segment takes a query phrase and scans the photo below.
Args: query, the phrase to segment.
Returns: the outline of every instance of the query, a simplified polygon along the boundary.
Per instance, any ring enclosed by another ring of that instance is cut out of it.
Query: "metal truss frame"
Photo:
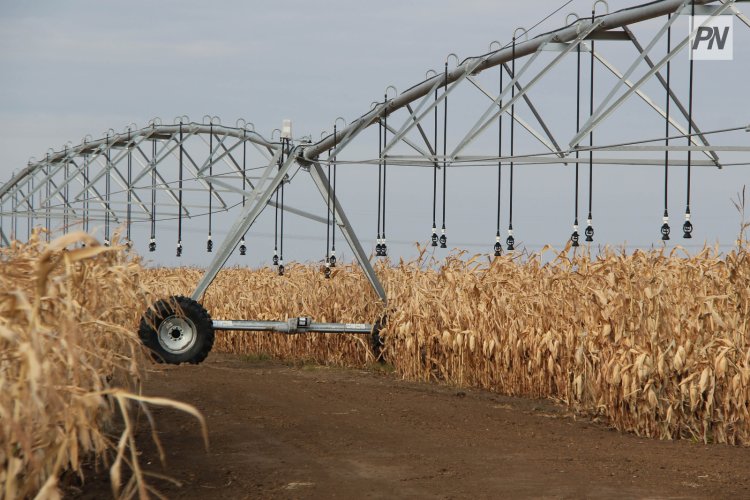
[[[43,210],[47,219],[78,214],[75,204],[94,202],[102,207],[87,208],[87,214],[118,216],[122,203],[102,195],[97,187],[102,179],[114,180],[128,195],[128,219],[133,204],[152,221],[157,214],[135,191],[140,181],[152,177],[152,188],[164,192],[171,208],[176,205],[184,217],[191,217],[191,208],[201,206],[181,203],[182,187],[176,190],[158,168],[169,158],[184,157],[184,166],[203,191],[210,190],[209,201],[215,200],[223,211],[230,208],[222,193],[232,193],[243,196],[243,208],[216,252],[191,297],[200,299],[266,206],[277,206],[271,199],[295,167],[306,170],[324,200],[329,203],[330,213],[379,299],[386,305],[387,296],[321,166],[320,155],[327,152],[332,159],[345,150],[366,128],[379,123],[391,134],[378,159],[357,163],[372,163],[387,160],[392,164],[459,167],[472,162],[506,161],[521,164],[573,164],[592,161],[571,155],[579,151],[634,152],[692,151],[703,153],[707,160],[694,160],[692,165],[721,167],[718,151],[750,151],[750,146],[711,146],[693,119],[690,146],[627,144],[586,147],[578,143],[598,127],[634,93],[664,119],[668,115],[643,89],[644,83],[656,77],[686,120],[690,115],[661,75],[659,71],[685,47],[697,29],[655,62],[650,55],[678,16],[666,21],[644,47],[628,25],[670,14],[683,13],[690,0],[662,0],[586,19],[579,19],[564,27],[479,56],[467,58],[451,70],[436,75],[381,103],[337,132],[314,143],[291,144],[268,141],[254,131],[211,123],[152,124],[144,129],[116,133],[47,155],[42,161],[32,163],[0,188],[0,215],[6,200],[11,198],[14,210],[26,203],[32,216]],[[560,147],[528,93],[575,49],[591,52],[595,60],[618,80],[564,148]],[[466,82],[492,101],[448,154],[439,155],[423,129],[423,122]],[[542,131],[513,113],[511,117],[546,149],[542,153],[510,156],[465,154],[467,149],[487,128],[523,100]],[[585,41],[597,39],[631,42],[638,55],[623,73]],[[750,20],[738,11],[733,0],[694,0],[700,14],[715,16],[730,13],[750,27]],[[262,175],[250,178],[235,157],[239,147],[250,143],[263,158]],[[497,96],[478,81],[477,74],[499,66],[510,76],[510,82],[500,88]],[[646,158],[592,158],[598,164],[664,165],[664,161]],[[198,162],[184,147],[187,140],[198,136],[209,149],[206,159]],[[328,219],[285,205],[283,210],[327,224]],[[541,69],[533,69],[542,52],[557,51]],[[210,170],[219,165],[228,168],[232,177],[211,176]],[[685,137],[687,129],[671,115],[668,122]],[[418,155],[392,154],[401,143]],[[139,171],[124,176],[122,166],[127,159],[129,169],[136,163]],[[507,63],[527,57],[521,68],[514,72]],[[142,146],[159,141],[154,154],[149,156]],[[77,194],[68,194],[74,179],[83,186]],[[641,78],[630,78],[644,63],[648,68]],[[410,134],[416,129],[427,148],[420,146]],[[73,173],[57,183],[60,173],[72,166]],[[255,323],[233,325],[241,329],[258,329]],[[0,239],[8,244],[6,232],[0,223]],[[670,158],[669,165],[684,165],[682,159]],[[242,179],[245,189],[226,179]],[[288,332],[292,326],[278,325],[273,328]],[[59,198],[63,207],[51,204]],[[92,167],[98,170],[92,175],[87,174]]]

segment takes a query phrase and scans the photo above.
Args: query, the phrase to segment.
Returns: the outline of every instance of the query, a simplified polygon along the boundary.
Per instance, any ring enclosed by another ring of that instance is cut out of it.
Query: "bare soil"
[[[403,381],[383,371],[350,370],[306,365],[293,366],[274,361],[214,353],[200,366],[161,367],[151,373],[144,387],[147,394],[174,398],[196,405],[208,419],[211,449],[205,451],[197,422],[192,417],[170,409],[155,409],[158,432],[167,454],[166,468],[161,466],[146,423],[141,423],[138,440],[145,469],[175,478],[181,486],[153,478],[150,482],[169,498],[522,498],[570,498],[593,497],[622,498],[750,498],[750,449],[723,445],[705,445],[687,441],[663,442],[620,433],[601,423],[574,417],[567,409],[547,401],[506,397],[482,391]],[[111,497],[107,471],[88,471],[84,485],[68,488],[67,497],[87,499]]]

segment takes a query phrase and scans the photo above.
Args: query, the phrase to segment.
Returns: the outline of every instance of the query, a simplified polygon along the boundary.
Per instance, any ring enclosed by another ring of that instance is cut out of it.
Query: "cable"
[[[438,240],[436,224],[436,212],[437,190],[437,175],[438,163],[437,159],[438,143],[438,107],[437,103],[438,97],[438,89],[436,86],[434,93],[434,136],[433,141],[435,158],[433,164],[433,194],[432,219],[431,246],[436,247],[438,244]]]
[[[86,189],[87,195],[85,200],[84,213],[84,230],[87,234],[89,231],[89,214],[88,216],[89,204],[88,189]],[[88,161],[88,155],[84,153],[84,162],[85,182],[87,187],[89,183],[90,169]],[[49,199],[47,202],[47,219],[46,224],[48,241],[49,243],[50,222],[49,218],[50,214],[49,207]],[[47,198],[49,198],[50,191],[49,186],[49,179],[46,184]],[[49,175],[49,166],[47,166],[47,175]]]
[[[690,210],[691,178],[692,156],[690,150],[687,151],[687,175],[686,198],[685,221],[683,225],[683,238],[688,239],[692,238],[693,225],[690,220],[691,214]],[[692,134],[693,122],[692,118],[693,112],[693,91],[694,69],[694,61],[691,45],[690,49],[689,72],[689,93],[688,116],[688,146],[692,145]],[[695,19],[695,2],[691,0],[691,34],[694,28],[693,24]]]
[[[671,230],[669,225],[668,202],[668,187],[669,165],[669,151],[665,150],[664,173],[664,202],[663,223],[660,230],[662,240],[666,241],[670,239],[670,234]],[[665,146],[669,147],[670,117],[670,92],[671,60],[668,60],[666,66],[666,94],[665,117]],[[671,25],[668,26],[667,33],[667,54],[671,53]],[[668,14],[668,25],[672,15]]]
[[[111,180],[111,158],[109,144],[109,134],[107,134],[106,141],[106,155],[105,153],[106,165],[105,190],[105,204],[106,208],[105,215],[105,231],[104,246],[110,246],[110,202]]]
[[[331,267],[336,267],[336,248],[335,244],[336,238],[336,207],[337,199],[336,195],[337,173],[336,156],[333,156],[333,163],[333,209],[332,214],[333,218],[332,233],[332,244],[329,262]],[[334,152],[337,147],[337,127],[334,123]],[[385,220],[385,213],[384,215],[384,222]],[[330,191],[330,184],[329,189]]]
[[[589,242],[593,242],[594,230],[592,223],[593,186],[593,149],[589,151],[589,186],[588,207],[587,226],[585,230],[585,241]],[[590,100],[590,117],[593,117],[594,105],[594,65],[595,41],[592,37],[591,42],[590,75]],[[593,147],[593,127],[589,133],[589,145]],[[592,8],[592,17],[591,15],[592,24],[595,20],[595,12]]]
[[[382,122],[379,118],[378,123],[378,190],[377,213],[377,229],[376,250],[375,255],[378,257],[382,256],[381,229],[381,208],[382,186],[382,152],[383,148],[382,133]]]
[[[178,174],[179,178],[178,185],[179,192],[178,193],[178,240],[176,250],[176,256],[181,257],[183,248],[182,245],[182,223],[183,201],[183,127],[182,120],[180,120],[179,129],[179,141],[180,141]]]
[[[155,225],[156,221],[155,217],[156,207],[156,171],[155,173],[156,165],[156,140],[152,138],[151,176],[152,180],[151,199],[151,231],[149,245],[149,252],[153,252],[156,250],[155,229]]]
[[[447,95],[444,99],[444,111],[443,144],[443,165],[442,206],[442,221],[441,234],[439,238],[440,246],[441,250],[447,248],[446,223],[446,200],[447,178],[447,131],[448,109],[447,84],[448,84],[448,63],[446,59],[444,73],[444,95]]]
[[[209,187],[209,210],[208,229],[207,248],[207,252],[211,253],[213,249],[212,232],[212,213],[213,191],[212,185],[213,171],[213,140],[214,136],[213,131],[213,119],[210,124],[209,155],[209,179],[208,183]]]
[[[247,130],[243,129],[243,148],[242,171],[243,193],[242,199],[242,203],[243,211],[246,203],[246,197],[244,193],[246,189],[247,176],[246,157],[246,148],[247,144],[246,131]],[[247,247],[245,243],[245,239],[247,232],[246,230],[240,241],[239,251],[241,256],[245,256],[247,251]]]
[[[279,188],[277,187],[275,191],[275,208],[274,231],[274,252],[272,260],[272,264],[275,266],[279,266],[278,245],[278,233],[279,199]],[[281,156],[279,160],[279,169],[280,169],[283,156],[283,150]]]
[[[513,199],[514,177],[514,162],[510,161],[510,180],[509,203],[509,219],[508,236],[506,239],[507,250],[512,252],[515,248],[515,239],[513,235],[513,227],[512,223],[513,213]],[[514,148],[515,100],[515,84],[511,80],[511,112],[510,135],[510,152],[511,158],[514,154]],[[513,75],[514,80],[516,76],[515,65],[515,59],[516,38],[514,33],[512,44],[512,66],[511,70]]]
[[[383,158],[383,185],[382,189],[383,193],[382,208],[382,234],[381,257],[387,257],[386,225],[386,196],[387,188],[386,184],[387,178],[387,161],[385,155]],[[387,118],[388,114],[387,105],[384,113],[383,130],[383,146],[385,150],[387,143]],[[384,101],[387,102],[387,93],[384,96]]]
[[[64,188],[63,195],[65,199],[64,214],[64,225],[63,232],[66,233],[68,232],[69,220],[68,202],[69,196],[69,165],[66,160],[64,169],[65,177],[65,184]],[[15,237],[18,238],[17,232]]]
[[[279,276],[283,276],[285,272],[283,257],[284,241],[284,205],[285,183],[283,177],[281,180],[281,193],[280,228],[280,234],[279,239],[280,249],[278,271]],[[282,138],[282,151],[284,148],[286,139]]]
[[[578,247],[580,236],[578,232],[579,224],[579,162],[576,160],[575,167],[574,206],[574,219],[573,230],[570,239],[572,247]],[[581,58],[580,43],[576,46],[577,52],[576,81],[576,132],[580,131],[580,100],[581,78]],[[578,161],[580,155],[578,148],[576,148],[575,156]]]
[[[126,237],[128,246],[132,245],[131,231],[132,217],[132,159],[131,136],[131,131],[128,127],[128,136],[127,175],[127,214]]]
[[[327,168],[327,202],[326,225],[326,243],[325,266],[325,272],[326,278],[330,277],[330,250],[329,246],[330,242],[331,202],[331,165],[329,161]],[[329,158],[330,156],[331,150],[329,150]]]
[[[501,198],[502,176],[502,163],[499,159],[497,165],[498,169],[497,174],[498,179],[497,184],[497,207],[496,230],[496,241],[493,248],[495,256],[500,256],[502,252],[501,236],[500,232],[501,210]],[[498,117],[498,158],[502,157],[502,113],[500,113]],[[503,65],[499,65],[499,95],[502,96],[503,84]],[[499,102],[499,107],[501,110],[503,106],[502,97]]]

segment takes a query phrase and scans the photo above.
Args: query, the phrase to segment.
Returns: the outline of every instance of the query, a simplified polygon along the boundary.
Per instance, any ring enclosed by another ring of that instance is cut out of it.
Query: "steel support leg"
[[[376,274],[364,250],[352,228],[347,217],[338,201],[329,190],[330,184],[318,162],[314,162],[310,168],[310,173],[323,198],[326,202],[330,199],[334,210],[337,224],[354,254],[357,261],[362,268],[376,293],[384,304],[387,304],[387,299],[385,291]]]
[[[201,279],[191,297],[195,300],[199,300],[226,262],[243,236],[254,222],[266,206],[276,189],[281,183],[295,161],[295,153],[296,149],[291,152],[289,156],[279,168],[267,187],[263,187],[272,173],[277,167],[277,161],[283,151],[279,149],[266,168],[260,180],[247,201],[246,206],[229,231],[226,237],[219,247],[214,258]]]

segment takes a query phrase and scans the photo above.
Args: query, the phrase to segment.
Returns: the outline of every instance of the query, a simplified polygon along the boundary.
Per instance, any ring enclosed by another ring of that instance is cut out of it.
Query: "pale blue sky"
[[[132,121],[141,126],[157,115],[167,122],[182,114],[199,121],[204,114],[219,115],[226,125],[244,117],[268,135],[287,117],[294,121],[295,135],[309,134],[317,138],[339,115],[351,120],[366,111],[390,83],[403,90],[422,79],[427,68],[441,68],[447,54],[455,51],[461,58],[486,52],[491,40],[508,41],[515,26],[531,26],[562,3],[543,0],[512,2],[431,0],[364,2],[337,0],[311,2],[199,1],[18,1],[0,0],[0,181],[5,181],[30,158],[89,134],[97,137],[110,127],[120,131]],[[645,247],[660,243],[662,174],[660,168],[601,166],[595,175],[595,222],[597,242]],[[562,247],[570,232],[572,220],[572,167],[524,167],[518,170],[514,225],[517,239],[534,250],[547,242]],[[695,120],[706,130],[749,124],[750,29],[735,21],[735,61],[697,63]],[[495,172],[487,169],[465,169],[452,176],[449,191],[449,241],[472,252],[489,251],[494,241]],[[723,170],[698,169],[693,180],[694,243],[733,243],[739,220],[729,199],[750,180],[750,167],[729,167]],[[389,235],[393,255],[414,255],[413,242],[426,240],[431,222],[431,171],[403,169],[390,174]],[[350,167],[341,174],[340,197],[367,249],[375,234],[376,175],[371,167]],[[561,70],[530,93],[563,145],[571,136],[575,59],[570,57]],[[626,107],[597,135],[604,143],[660,135],[664,122],[635,105]],[[316,260],[325,252],[324,227],[289,217],[286,260]],[[251,237],[251,257],[243,261],[261,265],[272,254],[272,219],[263,215]],[[684,205],[684,169],[674,168],[670,185],[673,243],[682,243],[679,233]],[[196,221],[188,230],[196,245],[186,250],[182,263],[206,264],[204,225]],[[159,229],[160,252],[147,256],[165,264],[174,264],[174,232],[168,223]],[[590,1],[575,1],[531,34],[561,26],[568,11],[590,12]],[[632,48],[609,45],[600,49],[624,70],[632,59]],[[674,62],[675,90],[686,100],[687,55]],[[301,187],[294,204],[322,214],[323,207],[309,189]],[[644,42],[655,33],[656,22],[634,28]],[[348,158],[372,158],[373,150],[353,145]],[[614,81],[601,73],[597,94],[600,99]],[[539,149],[519,132],[517,151]],[[750,145],[750,134],[737,134],[725,142]],[[645,88],[663,105],[663,91],[653,84]],[[226,215],[217,225],[217,241],[233,217]],[[750,161],[746,154],[723,154],[724,161]],[[630,0],[610,2],[612,10],[641,3]],[[585,214],[585,177],[582,177],[581,213]],[[686,20],[675,27],[681,37],[686,33]]]

